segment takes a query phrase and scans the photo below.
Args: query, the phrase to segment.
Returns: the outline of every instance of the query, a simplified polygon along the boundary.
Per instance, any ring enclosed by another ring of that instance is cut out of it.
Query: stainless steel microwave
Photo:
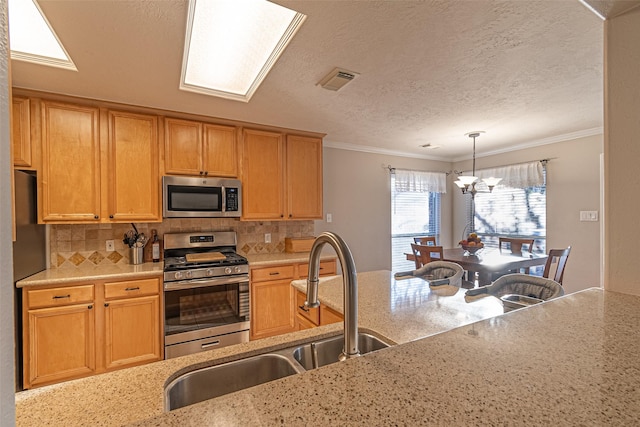
[[[163,184],[163,218],[200,218],[223,217],[240,217],[242,212],[242,193],[241,182],[237,179],[193,177],[164,176],[162,180]]]

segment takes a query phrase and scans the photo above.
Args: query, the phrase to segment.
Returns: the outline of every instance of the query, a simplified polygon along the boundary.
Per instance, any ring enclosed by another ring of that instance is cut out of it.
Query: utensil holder
[[[130,250],[130,264],[131,264],[135,265],[144,263],[144,260],[143,247],[131,247]]]

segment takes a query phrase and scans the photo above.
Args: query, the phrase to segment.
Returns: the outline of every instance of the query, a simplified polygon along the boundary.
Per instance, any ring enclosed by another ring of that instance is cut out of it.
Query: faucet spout
[[[343,239],[333,232],[323,232],[317,237],[312,246],[310,253],[309,267],[307,283],[307,298],[304,305],[310,308],[319,307],[318,294],[319,272],[320,256],[322,248],[326,243],[332,246],[338,257],[342,270],[344,302],[344,345],[340,360],[360,356],[357,337],[358,302],[357,291],[357,275],[354,261],[351,252]]]

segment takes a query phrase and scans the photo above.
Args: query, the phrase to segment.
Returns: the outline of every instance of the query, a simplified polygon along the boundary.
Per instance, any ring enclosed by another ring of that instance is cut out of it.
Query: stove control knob
[[[186,271],[185,273],[185,277],[188,279],[190,279],[192,276],[192,272],[190,271]]]
[[[174,274],[175,279],[178,280],[182,279],[182,272],[179,271]]]
[[[230,267],[226,267],[224,271],[225,271],[226,274],[231,274],[232,271]]]
[[[213,269],[209,269],[206,271],[206,275],[209,277],[215,276],[213,275],[215,274]]]
[[[235,266],[234,268],[234,272],[236,273],[240,273],[241,271],[240,267],[239,266]]]

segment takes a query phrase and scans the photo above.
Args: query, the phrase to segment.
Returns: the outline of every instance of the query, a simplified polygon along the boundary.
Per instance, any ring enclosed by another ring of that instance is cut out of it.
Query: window
[[[477,193],[475,197],[475,214],[474,223],[475,231],[489,247],[497,247],[499,235],[520,238],[535,238],[534,252],[546,253],[546,169],[543,163],[541,169],[542,184],[522,187],[511,186],[507,180],[506,185],[499,185],[495,187],[492,193]],[[469,225],[471,222],[472,202],[469,196],[468,201],[468,215]]]
[[[391,202],[392,216],[391,239],[392,271],[404,271],[416,269],[414,262],[406,260],[405,253],[410,252],[414,237],[421,236],[435,236],[439,242],[440,228],[440,193],[431,191],[425,192],[400,192],[396,190],[396,174],[391,174]]]

